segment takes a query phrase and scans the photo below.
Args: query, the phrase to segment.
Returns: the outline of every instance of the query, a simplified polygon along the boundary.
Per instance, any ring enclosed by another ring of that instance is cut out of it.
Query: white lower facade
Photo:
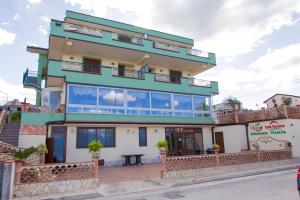
[[[104,124],[99,125],[93,124],[94,125],[77,124],[72,125],[63,125],[66,129],[65,160],[66,163],[80,162],[91,161],[91,155],[88,151],[88,148],[78,148],[77,141],[78,137],[77,136],[78,128],[91,128],[89,127],[98,128],[114,128],[115,132],[115,143],[113,147],[104,147],[101,151],[100,155],[100,159],[104,159],[104,166],[111,166],[120,165],[124,164],[124,157],[121,155],[132,154],[145,154],[142,158],[142,163],[158,163],[160,160],[159,151],[156,145],[158,141],[166,139],[165,133],[167,127],[162,125],[148,125],[144,126],[138,125],[102,125]],[[202,128],[202,138],[195,136],[195,140],[203,140],[203,149],[212,148],[212,135],[210,126],[191,126],[194,128]],[[139,127],[145,127],[147,131],[147,142],[146,146],[139,146]],[[59,127],[55,125],[49,125],[48,130],[47,137],[51,137],[53,127]]]

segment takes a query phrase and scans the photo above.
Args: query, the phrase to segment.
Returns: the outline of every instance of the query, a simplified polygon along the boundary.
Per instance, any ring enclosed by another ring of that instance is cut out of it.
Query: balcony
[[[41,86],[40,87],[41,82],[41,78],[37,76],[39,75],[38,74],[37,71],[30,71],[31,70],[27,69],[26,70],[23,74],[23,86],[29,88],[33,88],[38,90],[42,89],[40,88]]]
[[[62,66],[61,64],[62,70],[69,71],[71,71],[87,73],[100,74],[101,72],[101,66],[97,65],[86,64],[82,63],[66,61],[62,61]]]
[[[126,87],[131,88],[161,91],[182,93],[195,94],[210,96],[213,94],[218,94],[218,82],[199,80],[201,79],[194,79],[183,77],[178,77],[176,85],[169,75],[161,74],[155,74],[144,72],[138,70],[122,69],[101,66],[101,74],[87,73],[83,71],[81,67],[84,64],[80,63],[67,62],[63,61],[49,60],[48,65],[48,78],[50,81],[51,77],[66,77],[67,82],[98,85],[103,85],[119,87]]]
[[[135,35],[128,35],[96,29],[94,28],[82,26],[74,24],[57,21],[51,21],[51,25],[49,49],[49,59],[60,60],[66,49],[73,52],[75,54],[86,54],[86,52],[96,57],[104,57],[114,59],[121,59],[127,62],[136,62],[146,55],[150,58],[147,61],[149,65],[175,66],[173,68],[182,68],[186,70],[193,70],[199,73],[208,69],[216,65],[215,54],[193,49],[190,49],[172,44],[155,41],[143,36],[143,34]],[[67,46],[66,45],[66,40],[68,41]]]

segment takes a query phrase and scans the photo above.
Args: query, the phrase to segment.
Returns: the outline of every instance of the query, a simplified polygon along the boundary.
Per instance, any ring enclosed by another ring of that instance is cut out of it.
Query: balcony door
[[[88,58],[84,58],[83,61],[83,72],[93,73],[98,74],[100,73],[101,61],[102,60]]]
[[[170,70],[170,82],[175,83],[180,83],[181,81],[182,72],[180,71],[176,71]]]

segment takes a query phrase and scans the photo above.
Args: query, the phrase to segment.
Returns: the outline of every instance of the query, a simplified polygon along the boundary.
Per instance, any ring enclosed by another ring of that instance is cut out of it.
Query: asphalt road
[[[254,176],[213,182],[178,187],[161,190],[156,190],[115,196],[98,198],[101,200],[113,200],[117,199],[136,200],[166,200],[170,199],[187,200],[300,200],[296,185],[296,170],[288,170],[279,172]]]

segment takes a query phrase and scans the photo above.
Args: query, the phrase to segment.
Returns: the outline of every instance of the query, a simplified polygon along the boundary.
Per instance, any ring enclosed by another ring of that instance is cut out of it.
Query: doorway
[[[178,71],[170,70],[170,82],[175,83],[180,83],[181,81],[182,72],[180,71]]]
[[[88,58],[83,58],[83,72],[93,73],[100,74],[101,60]]]
[[[215,132],[215,143],[219,145],[220,147],[219,153],[225,153],[224,141],[223,132]]]
[[[51,137],[47,139],[48,154],[46,159],[47,163],[65,163],[66,161],[66,142],[67,138],[66,127],[52,127],[51,130]]]

